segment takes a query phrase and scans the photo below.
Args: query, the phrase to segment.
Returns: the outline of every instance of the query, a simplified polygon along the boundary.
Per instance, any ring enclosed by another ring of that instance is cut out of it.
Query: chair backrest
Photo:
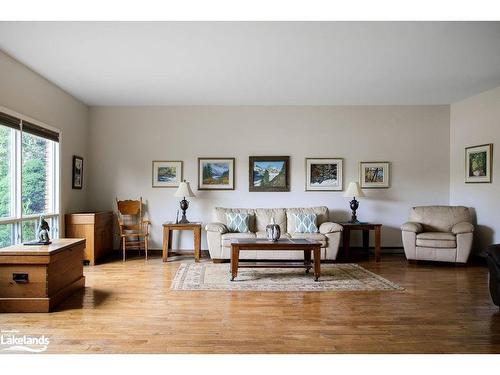
[[[456,224],[462,222],[470,222],[472,221],[469,209],[463,206],[419,206],[411,208],[409,220],[413,222],[417,222],[423,224],[424,231],[429,232],[451,232],[451,228]]]
[[[141,225],[142,219],[142,197],[138,200],[126,200],[120,201],[116,199],[119,216],[123,224],[129,229],[133,229]]]

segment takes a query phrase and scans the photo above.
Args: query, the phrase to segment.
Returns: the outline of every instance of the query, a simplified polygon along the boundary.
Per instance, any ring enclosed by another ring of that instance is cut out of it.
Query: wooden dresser
[[[50,245],[25,246],[21,244],[0,249],[0,312],[48,312],[64,299],[85,285],[82,260],[86,240],[81,239],[54,239]]]
[[[114,216],[112,212],[91,212],[87,213],[74,213],[65,215],[65,236],[68,238],[86,238],[86,247],[84,251],[84,260],[93,265],[113,250],[113,218]]]

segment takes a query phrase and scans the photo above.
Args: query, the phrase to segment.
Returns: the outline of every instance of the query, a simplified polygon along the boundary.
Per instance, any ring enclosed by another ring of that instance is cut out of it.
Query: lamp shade
[[[195,197],[195,195],[191,189],[190,186],[189,182],[184,181],[180,183],[178,188],[175,194],[175,197]]]
[[[363,197],[365,196],[363,192],[360,188],[358,183],[356,182],[350,182],[349,186],[344,195],[344,197]]]

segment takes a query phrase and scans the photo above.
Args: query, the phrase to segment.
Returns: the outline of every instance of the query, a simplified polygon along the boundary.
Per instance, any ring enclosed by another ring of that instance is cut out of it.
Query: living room
[[[284,21],[32,21],[0,20],[0,323],[2,352],[67,354],[498,354],[500,350],[500,186],[496,178],[500,172],[497,147],[500,141],[500,21]]]

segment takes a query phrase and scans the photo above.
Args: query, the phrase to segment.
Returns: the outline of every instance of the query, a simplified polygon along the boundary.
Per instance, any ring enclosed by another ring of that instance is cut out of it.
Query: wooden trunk
[[[86,238],[86,245],[84,253],[84,260],[88,261],[90,265],[94,265],[113,250],[113,212],[97,212],[93,213],[77,213],[65,215],[65,234],[67,238]]]
[[[85,246],[85,239],[54,239],[50,245],[30,246],[16,245],[0,249],[0,312],[49,312],[61,301],[85,285],[85,279],[83,275],[83,253]]]

